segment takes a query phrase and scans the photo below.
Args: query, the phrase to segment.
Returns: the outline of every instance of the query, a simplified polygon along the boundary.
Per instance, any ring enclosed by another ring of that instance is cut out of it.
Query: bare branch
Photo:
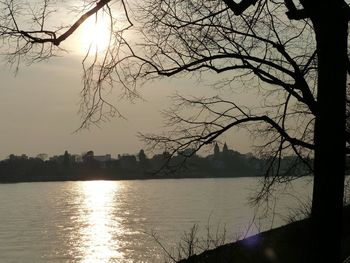
[[[228,7],[233,11],[235,15],[240,15],[248,8],[253,5],[255,5],[258,0],[241,0],[241,2],[237,3],[235,1],[231,0],[223,0]]]

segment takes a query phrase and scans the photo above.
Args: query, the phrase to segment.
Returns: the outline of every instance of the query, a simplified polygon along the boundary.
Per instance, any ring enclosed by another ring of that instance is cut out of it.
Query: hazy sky
[[[79,93],[82,87],[81,77],[82,73],[81,62],[82,56],[79,52],[79,36],[78,34],[70,46],[71,52],[58,58],[53,58],[48,61],[28,66],[22,65],[17,77],[5,62],[1,64],[0,75],[1,79],[0,100],[0,116],[1,120],[0,133],[0,159],[6,158],[10,153],[19,154],[25,153],[30,156],[35,156],[39,153],[46,153],[50,155],[61,154],[66,150],[70,152],[79,154],[88,150],[94,150],[95,154],[102,154],[109,153],[114,157],[121,153],[136,153],[145,146],[137,137],[138,132],[148,133],[161,131],[163,126],[160,111],[166,109],[170,103],[169,96],[177,92],[199,96],[208,95],[213,95],[217,92],[191,79],[166,79],[150,83],[140,89],[142,95],[145,101],[138,101],[133,104],[127,101],[120,101],[118,108],[128,120],[114,119],[107,123],[101,123],[101,128],[93,127],[89,130],[83,130],[77,133],[73,133],[80,124],[80,117],[78,113],[79,105]],[[249,138],[242,133],[232,133],[223,138],[232,147],[243,152],[250,152],[250,146]],[[247,95],[239,100],[247,99]]]

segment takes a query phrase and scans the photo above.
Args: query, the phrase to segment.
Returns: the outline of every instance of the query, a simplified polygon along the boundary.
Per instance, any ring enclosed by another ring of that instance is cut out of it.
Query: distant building
[[[25,160],[23,159],[27,160],[28,158],[29,157],[25,154],[19,155],[18,156],[13,154],[10,154],[8,158],[8,159],[12,161],[15,160]]]
[[[214,158],[215,158],[219,157],[220,153],[220,151],[219,147],[217,143],[215,143],[214,150]]]
[[[49,161],[60,163],[63,162],[63,157],[64,156],[62,156],[55,155],[51,157],[50,156]],[[60,158],[61,156],[62,158]]]
[[[72,154],[74,155],[70,155],[73,157],[75,161],[76,162],[80,163],[83,162],[83,158],[82,155],[76,154]]]
[[[82,155],[82,158],[84,162],[86,162],[90,161],[94,159],[94,152],[90,150],[91,151],[89,151]]]
[[[136,156],[132,155],[118,155],[119,159],[119,162],[122,169],[128,170],[132,170],[136,168],[138,164],[137,165],[137,161]]]
[[[49,161],[55,162],[60,164],[64,164],[62,163],[66,162],[66,164],[71,164],[76,162],[77,160],[78,155],[71,155],[65,152],[65,154],[63,155],[56,155],[49,158]]]
[[[186,157],[189,157],[195,155],[196,153],[195,149],[189,148],[182,151],[180,151],[179,150],[178,155]]]
[[[105,162],[110,161],[112,160],[111,155],[112,154],[105,154],[107,155],[93,156],[94,161],[95,160],[101,162]]]
[[[228,146],[227,145],[225,141],[222,152],[224,156],[227,156],[229,152]]]

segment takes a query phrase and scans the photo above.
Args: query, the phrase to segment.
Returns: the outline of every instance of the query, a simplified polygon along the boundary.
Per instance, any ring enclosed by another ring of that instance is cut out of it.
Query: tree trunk
[[[345,111],[347,59],[347,21],[339,0],[330,1],[311,1],[314,10],[310,10],[316,36],[318,61],[317,117],[316,117],[314,138],[315,142],[314,177],[314,182],[312,208],[312,258],[312,262],[316,263],[327,262],[337,263],[341,262],[342,213],[345,171]]]

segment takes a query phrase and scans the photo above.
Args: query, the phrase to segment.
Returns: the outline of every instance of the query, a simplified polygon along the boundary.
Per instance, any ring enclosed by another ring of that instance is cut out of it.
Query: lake
[[[113,262],[164,262],[165,254],[151,233],[155,233],[161,243],[171,252],[182,238],[185,231],[189,231],[195,223],[198,227],[198,235],[205,237],[208,226],[213,233],[226,231],[227,241],[233,241],[239,237],[286,223],[286,216],[310,195],[312,185],[309,178],[299,179],[288,186],[289,192],[281,187],[274,215],[261,219],[256,209],[248,204],[248,198],[253,195],[258,183],[258,178],[220,178],[215,179],[177,179],[118,181],[89,181],[0,184],[0,248],[1,262],[82,262],[86,263]]]

